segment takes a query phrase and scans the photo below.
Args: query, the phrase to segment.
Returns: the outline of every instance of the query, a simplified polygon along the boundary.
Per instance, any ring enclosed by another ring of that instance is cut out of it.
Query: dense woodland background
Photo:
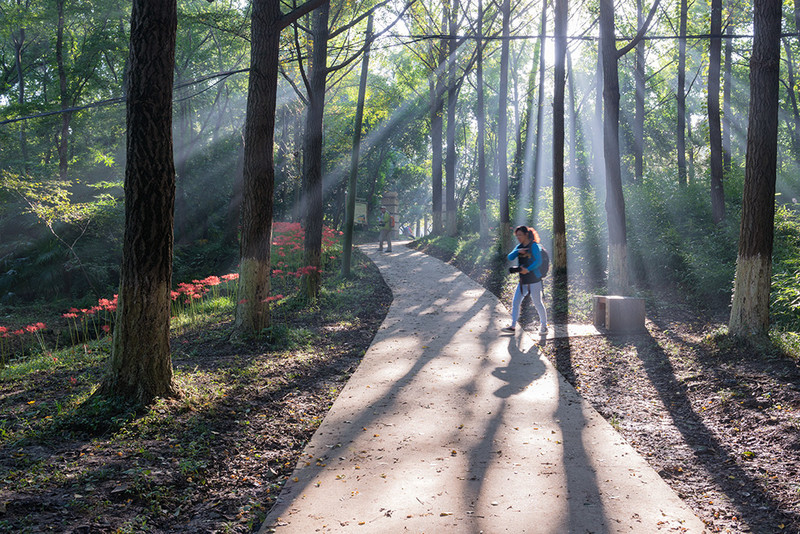
[[[344,230],[346,186],[353,147],[359,78],[364,50],[370,48],[356,196],[368,202],[370,223],[355,239],[372,239],[382,192],[399,191],[401,222],[416,232],[466,236],[481,231],[481,206],[486,205],[484,224],[494,230],[507,222],[535,224],[550,247],[553,239],[554,129],[554,5],[549,2],[514,2],[504,25],[504,4],[472,1],[418,2],[331,2],[328,25],[322,156],[322,211],[325,225]],[[124,209],[125,109],[130,7],[126,2],[3,0],[0,4],[0,196],[0,300],[6,310],[35,302],[81,304],[114,293],[118,284]],[[619,59],[619,139],[630,278],[634,287],[669,286],[713,307],[729,306],[734,275],[744,179],[754,9],[750,2],[714,2],[619,3],[613,15],[619,50],[646,26],[645,38]],[[179,2],[174,82],[173,127],[176,176],[174,283],[237,270],[242,191],[243,143],[250,49],[250,2]],[[564,157],[565,234],[569,277],[602,287],[607,269],[606,169],[603,152],[603,82],[598,40],[601,1],[571,2],[567,16]],[[797,203],[800,185],[800,114],[795,73],[800,55],[799,12],[787,0],[784,14],[780,76],[776,239],[772,281],[771,323],[786,333],[800,329]],[[312,82],[314,11],[281,32],[278,100],[275,112],[274,220],[307,222],[304,181],[308,179],[308,110],[318,88]],[[368,14],[373,12],[375,28],[367,39]]]

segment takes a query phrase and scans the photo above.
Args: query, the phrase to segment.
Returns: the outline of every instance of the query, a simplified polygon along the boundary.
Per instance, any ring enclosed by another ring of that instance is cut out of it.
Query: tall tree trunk
[[[482,241],[487,242],[489,235],[487,208],[486,179],[485,148],[485,113],[483,67],[483,0],[478,0],[478,20],[477,59],[477,102],[476,106],[477,140],[478,199],[479,203],[479,231]]]
[[[537,96],[535,145],[533,149],[533,155],[531,164],[532,178],[532,183],[531,187],[532,195],[532,199],[531,206],[532,210],[531,223],[535,222],[538,217],[536,200],[541,186],[541,155],[543,142],[544,112],[545,79],[546,63],[545,58],[547,18],[547,0],[543,0],[540,26],[539,59],[539,76]]]
[[[696,182],[696,170],[694,154],[695,156],[695,146],[692,129],[691,120],[686,122],[686,138],[688,142],[688,164],[687,168],[688,174],[688,183],[693,184]]]
[[[244,152],[239,281],[235,326],[240,333],[251,335],[257,335],[270,324],[269,305],[266,300],[270,292],[270,268],[274,183],[274,128],[277,91],[279,40],[280,30],[278,26],[280,12],[278,3],[267,0],[255,0],[253,4],[251,35],[251,57],[244,139]]]
[[[510,22],[510,0],[504,0],[501,7],[502,15],[502,33],[499,88],[498,95],[499,102],[498,111],[498,162],[500,205],[500,247],[506,247],[511,239],[509,200],[509,189],[507,151],[508,96],[508,74],[509,52]]]
[[[457,63],[456,59],[457,47],[457,20],[459,4],[459,0],[451,0],[451,8],[449,20],[448,56],[447,111],[447,127],[446,131],[447,141],[447,146],[445,164],[445,170],[446,178],[445,182],[446,214],[446,234],[453,237],[457,235],[457,208],[455,195],[456,167],[456,111],[457,99],[456,76]]]
[[[564,130],[565,82],[566,37],[568,9],[568,0],[555,0],[554,31],[555,35],[554,82],[553,114],[553,250],[553,263],[554,275],[563,277],[567,270],[567,254],[566,231],[564,207],[564,148],[565,134]]]
[[[724,66],[724,81],[723,96],[722,135],[723,165],[723,170],[725,174],[731,172],[731,109],[732,57],[733,25],[729,22],[726,30],[727,38],[725,43]]]
[[[169,332],[170,320],[175,175],[172,148],[172,92],[177,20],[176,1],[148,0],[134,0],[132,4],[130,46],[130,69],[127,94],[127,155],[125,177],[125,225],[117,317],[113,338],[110,370],[98,390],[100,395],[116,398],[131,404],[147,404],[157,397],[177,395],[177,390],[172,379]]]
[[[724,219],[725,213],[723,183],[723,165],[719,99],[720,87],[721,45],[722,0],[711,0],[711,25],[710,30],[711,36],[709,46],[708,93],[707,103],[708,113],[710,145],[711,199],[714,222],[719,223]]]
[[[734,335],[765,334],[769,328],[769,302],[774,232],[775,190],[777,161],[778,109],[778,94],[780,63],[780,42],[782,7],[780,0],[762,0],[754,4],[754,33],[753,50],[750,61],[750,100],[745,177],[738,255],[729,328],[729,332]]]
[[[447,59],[447,44],[444,39],[439,42],[437,53],[437,67],[434,73],[431,87],[432,91],[431,123],[432,165],[432,234],[437,235],[442,234],[443,230],[442,210],[443,206],[443,125],[443,114],[444,72]],[[447,12],[443,9],[442,18],[442,29],[444,29],[447,22]]]
[[[315,300],[319,292],[321,281],[321,257],[323,214],[322,177],[323,121],[325,92],[327,72],[328,25],[330,2],[326,2],[314,12],[312,25],[313,41],[312,63],[309,84],[309,101],[305,137],[303,187],[305,230],[304,249],[306,266],[318,268],[304,276],[306,295],[310,300]]]
[[[363,58],[354,128],[353,142],[346,208],[344,239],[342,262],[342,274],[345,278],[350,276],[350,271],[355,211],[355,202],[357,195],[357,178],[364,104],[369,63],[369,47],[367,47]],[[371,13],[368,18],[366,36],[366,43],[371,42],[372,34],[373,17]]]
[[[25,86],[24,69],[22,63],[22,55],[25,44],[26,36],[26,32],[25,28],[20,28],[18,34],[12,34],[15,58],[15,68],[17,73],[18,83],[18,90],[17,101],[20,106],[24,105],[25,101]],[[20,126],[19,139],[24,173],[29,174],[26,121],[22,121]],[[17,0],[17,4],[21,6],[21,0]]]
[[[641,40],[635,50],[635,68],[634,72],[635,84],[635,114],[633,124],[634,181],[642,184],[643,178],[644,125],[645,101],[645,41]],[[637,27],[642,27],[644,22],[643,4],[643,0],[636,0],[637,18]]]
[[[686,54],[686,41],[688,10],[688,0],[681,0],[680,5],[680,26],[677,91],[676,95],[677,101],[677,129],[676,142],[678,174],[678,183],[682,186],[687,186],[686,139],[686,92],[685,88]]]
[[[574,82],[571,55],[567,48],[567,78],[570,104],[567,109],[569,110],[570,136],[570,153],[569,160],[571,163],[572,184],[577,186],[582,190],[588,190],[589,186],[589,174],[588,163],[586,159],[584,134],[578,118],[578,113],[576,108]]]
[[[604,149],[606,184],[606,207],[609,237],[608,269],[609,273],[608,285],[611,293],[624,294],[628,288],[627,253],[627,237],[624,199],[622,189],[619,144],[619,105],[620,97],[618,77],[617,51],[615,41],[614,0],[600,0],[600,43],[603,66]]]
[[[65,0],[57,0],[56,4],[58,21],[57,22],[56,55],[56,59],[59,82],[59,92],[61,108],[64,111],[70,107],[67,82],[67,78],[63,55],[64,43],[64,35],[65,17],[64,10]],[[57,151],[59,158],[59,178],[62,180],[66,179],[68,168],[68,142],[69,128],[71,117],[71,112],[65,111],[61,113],[61,125],[58,140]]]
[[[795,162],[800,161],[800,110],[798,107],[798,102],[795,88],[797,83],[794,75],[793,56],[792,49],[788,39],[784,39],[784,49],[786,53],[787,73],[787,95],[792,108],[793,118],[789,129],[794,159]]]

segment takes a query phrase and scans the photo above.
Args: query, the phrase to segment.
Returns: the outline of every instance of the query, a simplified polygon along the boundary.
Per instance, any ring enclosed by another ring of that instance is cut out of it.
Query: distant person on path
[[[391,234],[392,232],[392,219],[385,206],[381,206],[380,226],[379,249],[378,247],[379,252],[383,252],[383,242],[386,241],[387,245],[386,252],[388,253],[392,252]]]
[[[540,323],[539,334],[547,334],[547,316],[545,307],[542,299],[543,289],[542,277],[538,267],[542,264],[542,253],[539,245],[540,239],[535,229],[520,225],[514,231],[518,244],[512,252],[507,255],[509,262],[518,259],[519,267],[510,269],[511,272],[518,272],[520,279],[512,301],[511,324],[501,330],[505,332],[514,332],[519,316],[522,301],[526,295],[530,295],[539,316]]]

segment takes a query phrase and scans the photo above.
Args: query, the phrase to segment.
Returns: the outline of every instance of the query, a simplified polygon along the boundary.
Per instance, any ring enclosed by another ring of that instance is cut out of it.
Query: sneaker
[[[548,329],[546,325],[542,325],[539,329],[539,334],[544,335],[545,335],[548,333]]]
[[[515,327],[511,326],[508,326],[501,329],[502,332],[508,332],[512,333],[515,332]]]

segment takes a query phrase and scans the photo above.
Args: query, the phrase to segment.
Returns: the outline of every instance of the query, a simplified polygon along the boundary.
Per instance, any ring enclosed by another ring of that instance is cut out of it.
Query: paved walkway
[[[377,264],[395,296],[391,308],[366,355],[304,451],[296,469],[262,527],[261,533],[359,532],[364,533],[609,533],[704,532],[704,525],[611,426],[588,405],[538,351],[535,340],[518,329],[516,335],[499,333],[510,316],[499,300],[463,274],[433,258],[396,243],[392,254],[379,254],[375,246],[360,247]]]

